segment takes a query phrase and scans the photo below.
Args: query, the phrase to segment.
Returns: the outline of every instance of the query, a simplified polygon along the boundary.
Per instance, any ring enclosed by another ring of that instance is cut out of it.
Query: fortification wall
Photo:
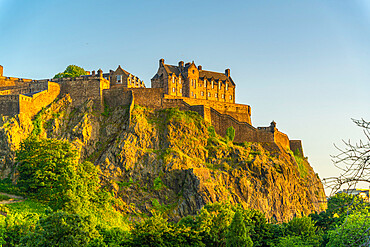
[[[30,79],[26,79],[11,77],[6,77],[0,76],[0,90],[1,88],[14,87],[21,87],[29,84],[32,80]]]
[[[238,104],[225,102],[213,101],[209,100],[199,99],[184,97],[172,96],[168,95],[164,95],[165,100],[166,99],[181,99],[185,102],[190,105],[204,105],[210,108],[212,108],[216,110],[220,113],[222,114],[226,114],[232,117],[240,122],[245,122],[251,124],[251,107],[247,105]]]
[[[48,85],[48,89],[37,93],[26,95],[19,95],[19,112],[33,116],[37,114],[43,107],[45,107],[50,104],[59,96],[60,92],[60,85],[57,83],[49,82]]]
[[[0,91],[0,95],[11,95],[22,94],[29,93],[30,91],[30,89],[28,85],[26,86],[25,86],[14,88],[13,87],[9,89],[3,90]]]
[[[237,142],[243,142],[247,141],[250,142],[254,142],[258,141],[257,131],[258,130],[249,124],[250,123],[244,122],[240,122],[232,117],[226,114],[222,114],[220,113],[216,110],[212,108],[210,108],[211,123],[214,127],[216,131],[219,135],[224,136],[226,135],[226,131],[231,125],[235,130],[235,137],[234,141]]]
[[[69,94],[72,100],[73,106],[78,106],[84,103],[87,99],[92,99],[97,107],[103,107],[103,100],[102,91],[109,88],[109,81],[99,76],[94,77],[87,77],[65,78],[53,79],[52,81],[60,85],[60,92],[61,96]]]
[[[298,150],[302,156],[303,158],[304,156],[303,149],[301,140],[291,140],[289,141],[290,145],[290,149],[294,152],[296,152]]]
[[[1,95],[0,98],[0,115],[11,116],[17,114],[19,114],[20,109],[19,108],[19,95]]]

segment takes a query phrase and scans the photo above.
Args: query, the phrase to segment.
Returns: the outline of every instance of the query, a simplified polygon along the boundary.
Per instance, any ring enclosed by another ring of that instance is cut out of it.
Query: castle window
[[[196,83],[197,83],[195,78],[194,81],[194,88],[196,88]]]
[[[215,95],[215,98],[219,97],[218,96],[217,92]]]
[[[202,90],[201,92],[201,96],[204,96],[204,92]]]
[[[208,93],[208,97],[211,97],[211,93],[209,91]]]
[[[175,83],[175,77],[172,77],[172,83]]]
[[[213,90],[214,87],[214,82],[213,81],[211,82],[212,88]]]
[[[219,91],[221,88],[221,82],[219,82]]]
[[[194,86],[194,80],[192,79],[191,78],[192,86]]]
[[[175,88],[174,87],[172,91],[175,92]]]
[[[195,93],[191,92],[191,96],[194,96],[194,94]]]
[[[206,86],[207,80],[204,80],[204,86],[206,89]]]
[[[179,91],[181,95],[182,93],[182,89],[180,87]]]
[[[193,75],[195,72],[195,70],[192,70]]]
[[[231,94],[229,97],[230,101],[232,98]]]
[[[118,75],[116,76],[117,80],[117,83],[120,83],[121,85],[122,81],[122,75]]]
[[[222,94],[222,99],[224,99],[224,94]]]
[[[181,84],[181,77],[179,77],[179,84]]]
[[[226,90],[228,90],[228,83],[226,83]]]

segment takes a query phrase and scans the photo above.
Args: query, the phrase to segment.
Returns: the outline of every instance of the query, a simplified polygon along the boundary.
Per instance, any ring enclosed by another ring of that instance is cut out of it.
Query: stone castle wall
[[[28,94],[29,95],[19,95],[19,111],[22,113],[30,115],[31,117],[35,115],[44,107],[45,107],[50,104],[59,96],[60,92],[60,86],[58,83],[50,82],[49,81],[47,90],[44,90],[40,92]]]
[[[48,105],[57,98],[60,92],[60,88],[57,83],[49,82],[47,85],[47,89],[40,92],[12,95],[0,95],[0,112],[4,115],[8,116],[12,116],[21,113],[27,114],[33,116],[39,112],[42,108]]]
[[[63,78],[54,79],[50,80],[60,85],[60,96],[65,96],[63,95],[69,94],[72,100],[73,106],[78,106],[87,101],[85,100],[92,99],[94,102],[95,106],[99,108],[103,106],[103,97],[102,97],[104,89],[109,89],[110,85],[109,81],[97,75],[98,76],[90,77]]]
[[[0,95],[0,112],[4,115],[9,116],[14,115],[19,113],[19,95]]]
[[[214,126],[216,133],[222,136],[226,136],[226,131],[231,125],[235,130],[235,142],[256,142],[275,143],[279,145],[284,149],[289,149],[290,145],[289,139],[287,135],[275,129],[271,131],[270,127],[257,129],[250,124],[250,119],[245,116],[249,116],[250,110],[249,106],[219,102],[204,102],[204,100],[196,99],[191,99],[184,97],[175,97],[166,95],[163,88],[141,88],[129,89],[122,87],[116,87],[103,91],[103,95],[105,104],[113,108],[120,105],[129,105],[133,103],[143,106],[155,109],[162,109],[178,107],[181,110],[189,110],[198,112],[205,120]],[[237,119],[247,119],[249,122],[244,122]],[[220,108],[224,113],[218,111]],[[230,109],[226,108],[231,105]],[[230,114],[231,110],[235,111]]]

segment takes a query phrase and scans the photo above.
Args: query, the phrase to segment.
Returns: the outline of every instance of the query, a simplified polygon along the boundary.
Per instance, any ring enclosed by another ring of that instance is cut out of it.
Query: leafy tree
[[[78,66],[74,65],[68,65],[64,72],[56,74],[54,77],[55,78],[72,78],[77,77],[83,75],[87,75],[87,72],[82,68]]]
[[[235,206],[227,203],[223,203],[215,202],[217,203],[206,204],[201,210],[199,214],[195,217],[195,221],[197,226],[197,230],[199,231],[203,238],[203,242],[208,246],[223,246],[225,243],[227,231],[230,224],[234,216],[235,210]]]
[[[348,216],[345,222],[334,230],[329,231],[329,242],[326,246],[330,247],[353,246],[370,246],[370,214],[356,213]]]
[[[268,241],[271,239],[271,224],[268,223],[264,214],[261,212],[257,210],[253,209],[246,209],[248,210],[243,210],[243,214],[244,218],[246,221],[250,221],[250,234],[253,244],[253,246],[266,246]]]
[[[92,164],[88,162],[78,163],[78,154],[76,149],[68,142],[54,139],[45,139],[29,138],[22,143],[17,155],[19,178],[18,185],[22,190],[39,199],[48,203],[54,209],[62,209],[71,212],[79,212],[84,208],[91,206],[92,202],[99,202],[99,194],[98,196],[99,182],[96,167]]]
[[[241,211],[242,210],[237,210],[229,227],[228,226],[228,231],[226,237],[226,246],[231,247],[252,247],[253,243],[249,235],[248,229],[245,225],[245,220]]]
[[[132,235],[130,240],[123,243],[124,246],[204,246],[199,235],[199,233],[190,228],[183,225],[177,225],[169,223],[163,218],[161,214],[153,212],[153,216],[144,221],[137,224],[131,233]]]
[[[231,126],[229,127],[228,127],[226,131],[226,135],[225,137],[227,141],[231,141],[232,142],[234,140],[235,136],[235,129]]]
[[[86,246],[92,238],[94,238],[99,234],[96,230],[95,225],[88,217],[82,217],[77,214],[71,214],[60,211],[46,216],[46,217],[40,219],[36,227],[35,231],[28,234],[25,237],[21,239],[20,247],[42,246],[46,247],[69,246],[71,247],[76,246]]]

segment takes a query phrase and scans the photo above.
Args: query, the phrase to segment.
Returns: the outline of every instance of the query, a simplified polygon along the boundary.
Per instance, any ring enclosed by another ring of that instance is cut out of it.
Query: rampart
[[[255,142],[276,143],[284,149],[286,150],[290,148],[290,142],[287,135],[279,131],[274,127],[263,127],[255,128],[250,123],[250,118],[247,118],[248,122],[244,122],[237,119],[245,119],[247,114],[249,117],[250,107],[244,105],[219,102],[212,102],[209,104],[206,100],[192,99],[181,97],[168,97],[164,92],[163,88],[136,88],[130,89],[122,87],[117,87],[102,91],[105,104],[113,108],[120,105],[130,105],[133,101],[136,104],[155,109],[163,109],[177,107],[181,110],[189,110],[198,112],[205,120],[214,126],[216,132],[221,136],[225,136],[227,128],[231,126],[235,129],[235,142]],[[220,113],[218,109],[224,110]],[[230,105],[230,109],[226,108]],[[229,114],[229,112],[233,112],[233,114]],[[193,105],[188,103],[193,103]]]
[[[52,79],[51,81],[56,83],[60,85],[60,95],[63,96],[69,94],[72,100],[73,106],[77,106],[83,104],[86,100],[91,99],[94,101],[95,106],[99,108],[103,106],[103,97],[102,97],[104,89],[109,89],[110,83],[109,81],[105,79],[98,75],[97,76],[91,77],[64,78]]]
[[[43,90],[43,91],[24,94],[12,95],[0,95],[0,111],[3,115],[12,116],[21,113],[27,114],[31,116],[35,115],[44,107],[48,105],[58,97],[60,90],[59,84],[51,82],[47,82],[47,90]]]

